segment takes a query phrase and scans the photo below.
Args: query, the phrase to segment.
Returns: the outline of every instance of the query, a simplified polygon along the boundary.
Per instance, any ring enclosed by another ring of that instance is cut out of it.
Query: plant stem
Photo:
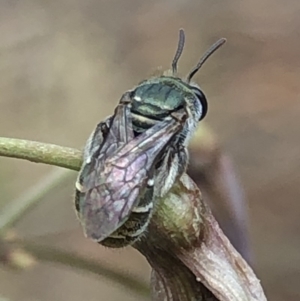
[[[59,170],[55,169],[49,174],[39,182],[37,183],[27,191],[23,193],[16,199],[9,203],[1,210],[0,215],[0,234],[17,223],[17,222],[22,216],[36,205],[37,205],[44,195],[45,195],[60,184],[67,178],[71,175],[72,172],[68,170],[60,169]]]
[[[149,289],[147,284],[127,274],[121,272],[110,267],[106,267],[94,260],[86,259],[72,252],[68,251],[61,250],[49,246],[38,244],[32,242],[21,240],[16,240],[18,241],[7,242],[9,247],[18,247],[32,255],[37,259],[44,262],[48,262],[60,264],[60,265],[83,270],[105,278],[117,283],[127,289],[139,294],[144,297],[149,297]]]
[[[79,170],[81,162],[81,151],[72,148],[64,147],[52,144],[38,142],[11,138],[0,137],[0,156],[29,160],[29,161],[37,163],[41,163],[63,167],[69,169],[75,170]]]

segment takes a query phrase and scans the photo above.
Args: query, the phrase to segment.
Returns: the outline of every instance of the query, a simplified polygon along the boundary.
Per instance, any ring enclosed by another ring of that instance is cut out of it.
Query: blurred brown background
[[[251,240],[255,254],[256,270],[270,300],[300,300],[300,209],[299,196],[300,142],[299,133],[300,119],[299,84],[300,64],[299,19],[300,2],[296,0],[255,0],[251,1],[225,0],[200,1],[192,0],[143,1],[135,0],[64,0],[42,1],[37,0],[1,1],[0,8],[0,136],[30,139],[81,148],[88,135],[97,123],[111,112],[123,92],[132,87],[158,67],[169,68],[176,46],[179,27],[185,28],[187,39],[179,69],[185,75],[207,48],[218,38],[223,36],[228,39],[227,45],[211,58],[195,79],[201,85],[209,101],[209,113],[206,121],[219,137],[221,143],[234,160],[239,170],[249,204]],[[18,223],[19,235],[91,257],[148,281],[149,267],[145,260],[133,249],[111,251],[84,239],[72,207],[75,173],[68,183],[44,198],[43,202]],[[50,264],[40,264],[26,271],[16,273],[0,267],[0,295],[16,301],[37,300],[108,300],[141,300],[137,296],[104,279],[88,274]],[[50,167],[12,159],[0,158],[0,206],[16,198],[53,169]]]

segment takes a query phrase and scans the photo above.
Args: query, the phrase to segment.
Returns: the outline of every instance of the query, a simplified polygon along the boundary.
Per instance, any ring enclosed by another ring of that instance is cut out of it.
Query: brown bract
[[[152,276],[152,288],[153,300],[160,301],[190,301],[194,300],[243,301],[262,301],[267,300],[259,281],[248,264],[234,248],[223,233],[208,207],[202,200],[200,191],[186,173],[165,198],[160,201],[149,227],[148,232],[142,240],[135,244],[136,248],[145,255],[153,269]]]

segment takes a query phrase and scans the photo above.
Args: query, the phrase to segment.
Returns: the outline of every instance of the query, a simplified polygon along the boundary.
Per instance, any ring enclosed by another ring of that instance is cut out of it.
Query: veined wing
[[[113,154],[119,147],[129,142],[134,137],[132,127],[132,120],[130,112],[130,109],[128,105],[131,101],[128,91],[122,97],[119,104],[116,108],[114,114],[98,124],[96,128],[90,136],[85,146],[83,154],[83,165],[89,164],[93,157],[103,158],[104,159],[109,156]]]
[[[83,163],[77,179],[76,186],[75,207],[79,218],[81,219],[81,213],[82,209],[85,205],[85,192],[88,191],[97,185],[96,181],[99,177],[99,174],[103,173],[104,167],[104,163],[106,158],[113,155],[119,148],[129,142],[134,137],[132,127],[130,109],[128,105],[129,100],[126,92],[122,98],[120,104],[117,106],[113,115],[104,121],[99,123],[94,131],[89,138],[84,149],[83,156]]]
[[[134,138],[130,109],[127,102],[122,99],[127,100],[127,94],[124,94],[121,100],[123,100],[116,108],[113,116],[98,124],[95,130],[91,135],[88,140],[84,150],[83,161],[82,167],[79,174],[76,186],[81,191],[85,191],[92,188],[97,184],[95,183],[99,173],[103,172],[104,161],[109,157],[114,155],[120,147],[124,146],[127,143]],[[78,205],[75,209],[79,210]]]
[[[187,116],[184,111],[176,117],[168,117],[129,142],[115,152],[112,156],[106,157],[105,161],[98,161],[97,167],[100,171],[97,176],[93,181],[94,185],[88,188],[84,187],[81,193],[84,203],[80,211],[86,236],[98,241],[105,239],[122,225],[128,218],[132,209],[139,203],[139,196],[143,194],[147,186],[147,182],[152,180],[155,164],[160,158],[162,153],[172,139],[179,133],[183,126],[182,120]]]

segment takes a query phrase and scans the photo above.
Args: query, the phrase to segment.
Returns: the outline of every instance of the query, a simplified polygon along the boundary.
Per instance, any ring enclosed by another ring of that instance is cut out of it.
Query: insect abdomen
[[[132,244],[140,238],[144,233],[149,223],[151,217],[153,213],[153,194],[154,190],[153,186],[149,187],[149,185],[144,194],[141,198],[139,204],[134,208],[133,208],[129,218],[120,228],[107,238],[100,242],[100,244],[107,247],[118,248],[124,247]]]

